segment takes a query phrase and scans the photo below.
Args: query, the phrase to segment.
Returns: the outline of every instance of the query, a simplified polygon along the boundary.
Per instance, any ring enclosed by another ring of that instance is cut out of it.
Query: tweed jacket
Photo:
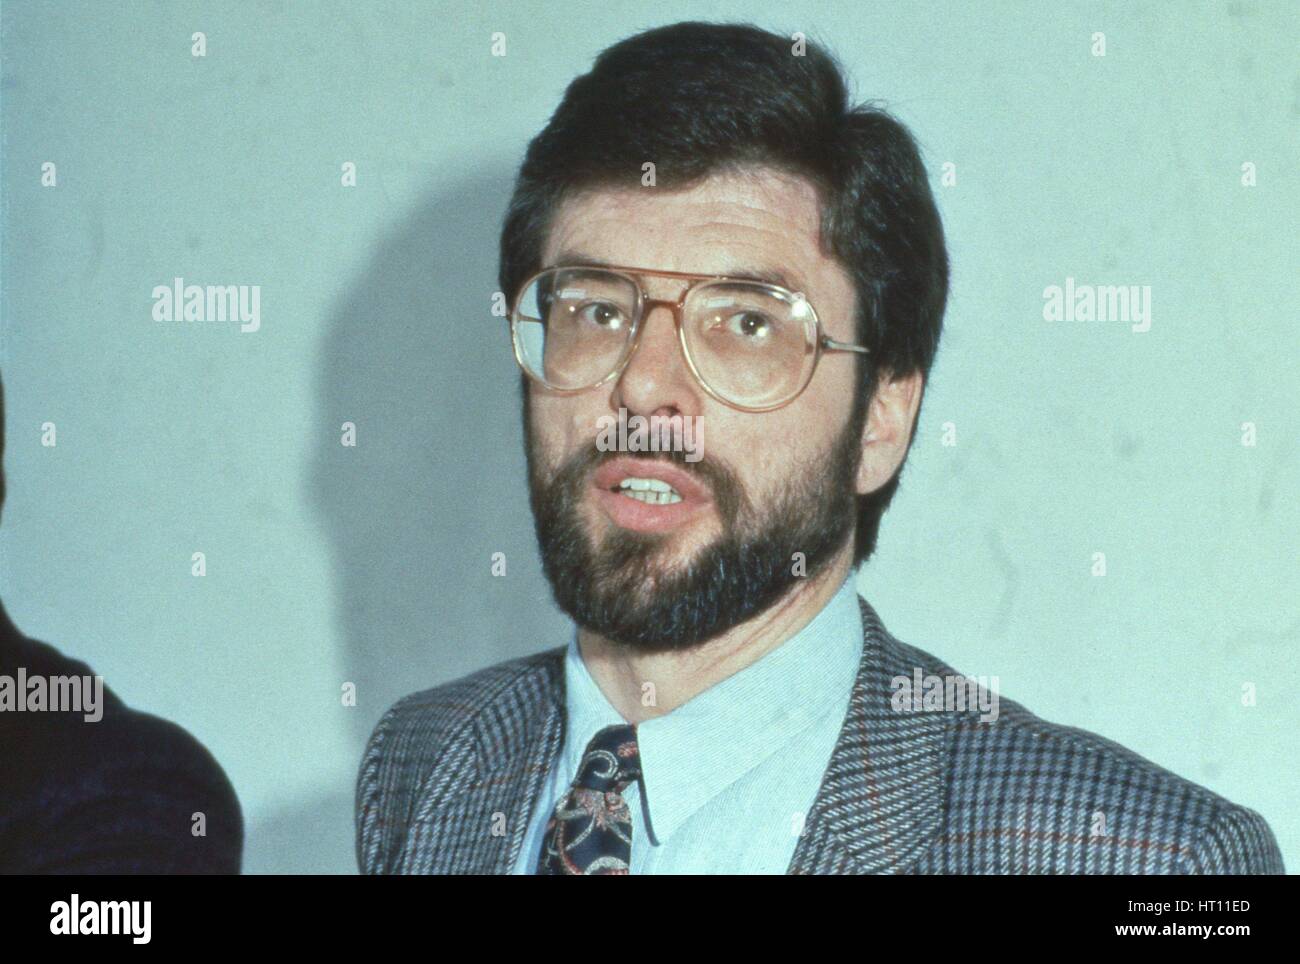
[[[956,676],[949,666],[889,635],[872,607],[859,596],[865,641],[846,718],[789,866],[788,873],[911,874],[1144,874],[1283,873],[1282,857],[1263,818],[1093,733],[1044,721],[1000,696],[996,721],[980,722],[980,709],[929,711],[893,708],[891,679],[914,674]],[[488,668],[460,680],[406,697],[385,714],[368,742],[359,773],[356,802],[357,856],[362,873],[509,873],[519,854],[542,784],[561,749],[565,730],[563,647]]]

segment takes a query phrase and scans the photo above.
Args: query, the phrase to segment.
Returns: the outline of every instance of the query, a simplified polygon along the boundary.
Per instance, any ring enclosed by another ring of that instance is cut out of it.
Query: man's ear
[[[897,378],[887,371],[882,371],[878,377],[876,389],[870,402],[861,440],[861,455],[856,480],[856,494],[865,495],[882,487],[894,476],[908,451],[924,387],[924,375],[919,370]]]

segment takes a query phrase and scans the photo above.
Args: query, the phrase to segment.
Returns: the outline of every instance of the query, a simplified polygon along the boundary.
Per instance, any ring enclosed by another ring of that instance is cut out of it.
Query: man
[[[543,564],[557,602],[578,627],[570,646],[508,663],[400,701],[376,727],[361,766],[358,796],[358,860],[364,873],[1281,873],[1279,851],[1264,820],[1096,735],[1044,722],[1009,700],[989,715],[987,690],[942,712],[901,693],[911,679],[959,678],[948,666],[892,637],[855,589],[855,568],[869,556],[910,445],[946,302],[948,265],[941,225],[914,142],[902,126],[879,110],[849,107],[839,68],[824,52],[748,26],[684,23],[645,32],[605,50],[529,147],[503,228],[500,282],[512,299],[511,332],[521,368],[530,492]],[[702,447],[610,449],[609,440],[656,420]]]
[[[244,840],[239,802],[221,767],[193,736],[174,723],[128,708],[87,665],[20,633],[0,602],[0,874],[238,874]],[[0,384],[0,457],[4,446],[3,388]],[[4,475],[0,466],[0,507],[4,499]]]

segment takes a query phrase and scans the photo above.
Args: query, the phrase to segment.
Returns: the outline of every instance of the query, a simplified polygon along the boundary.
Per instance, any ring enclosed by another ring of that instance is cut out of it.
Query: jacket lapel
[[[450,745],[441,759],[474,761],[471,766],[433,766],[432,772],[445,778],[423,786],[400,862],[402,873],[455,874],[509,874],[518,858],[538,796],[562,745],[564,727],[562,649],[547,653],[482,708],[473,727]]]
[[[846,717],[817,796],[787,872],[792,874],[831,873],[881,874],[906,873],[920,857],[928,841],[939,831],[943,817],[947,759],[945,714],[894,710],[891,706],[891,680],[897,676],[911,677],[922,655],[893,638],[883,626],[873,608],[859,596],[864,632],[863,652]]]

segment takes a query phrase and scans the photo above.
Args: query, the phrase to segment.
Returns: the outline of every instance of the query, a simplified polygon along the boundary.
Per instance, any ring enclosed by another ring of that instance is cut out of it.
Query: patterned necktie
[[[578,767],[578,772],[568,792],[559,800],[547,825],[536,873],[546,875],[612,875],[629,873],[632,829],[631,814],[623,795],[624,788],[640,778],[639,754],[634,725],[614,725],[602,729],[591,740]]]

